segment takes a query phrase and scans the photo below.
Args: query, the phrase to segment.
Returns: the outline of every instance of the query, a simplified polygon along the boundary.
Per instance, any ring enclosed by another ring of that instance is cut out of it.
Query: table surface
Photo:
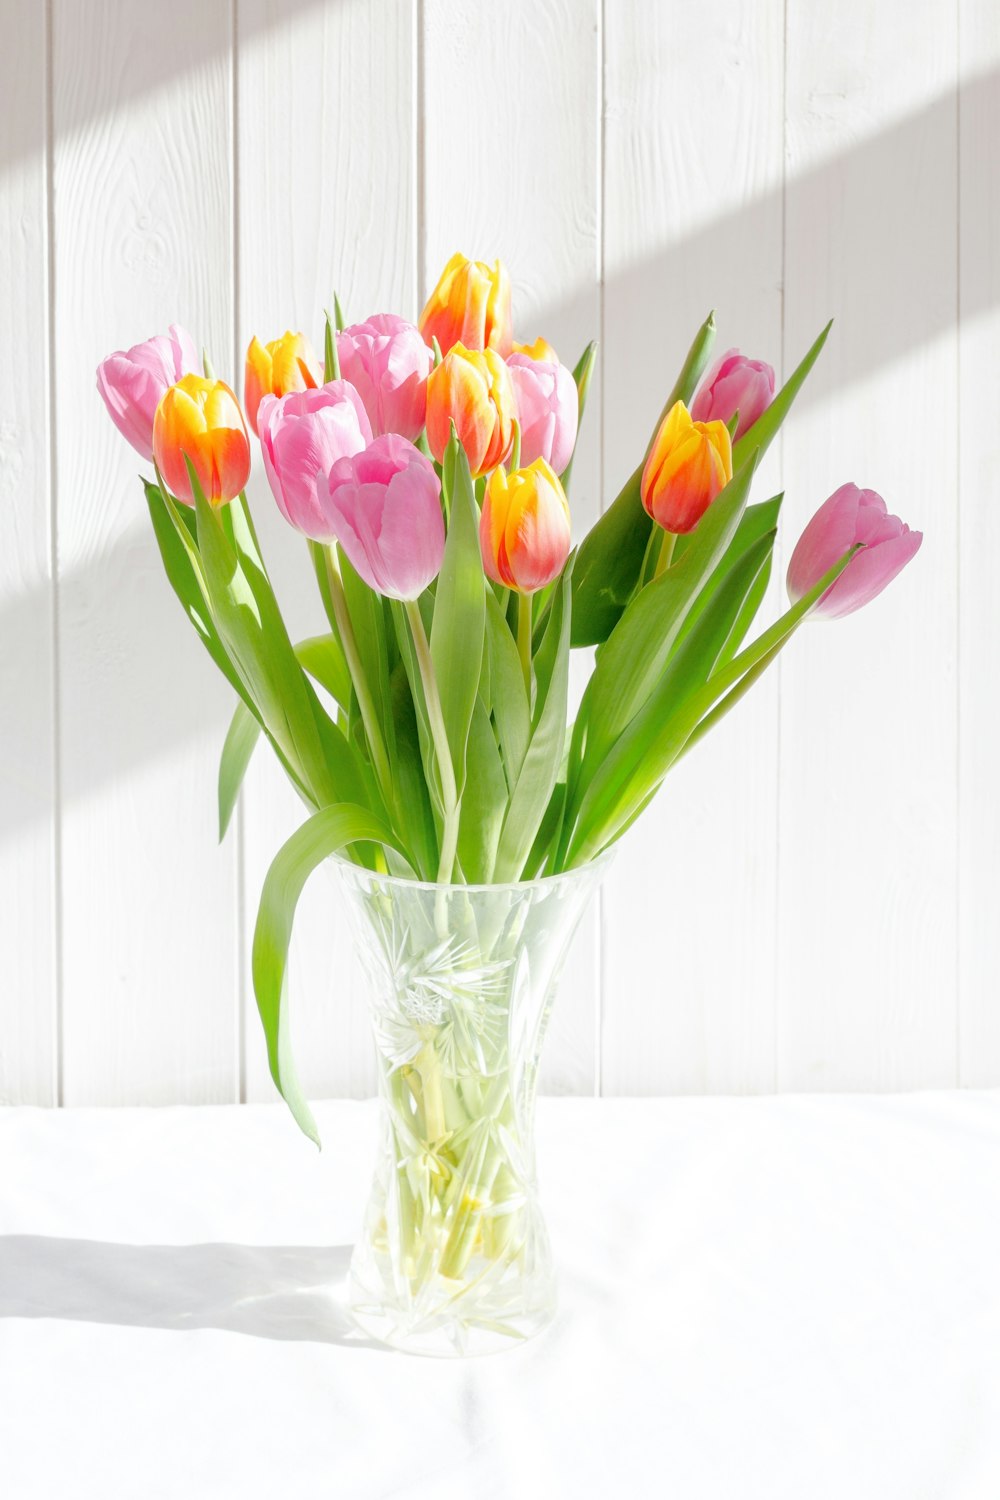
[[[686,1500],[995,1500],[1000,1496],[1000,1093],[938,1093],[889,1097],[541,1101],[537,1126],[542,1190],[560,1274],[560,1313],[546,1336],[499,1356],[469,1361],[420,1360],[373,1346],[351,1328],[342,1286],[374,1159],[375,1104],[336,1102],[316,1107],[326,1149],[317,1155],[280,1106],[0,1112],[0,1489],[6,1500],[316,1496],[450,1500],[671,1496]]]

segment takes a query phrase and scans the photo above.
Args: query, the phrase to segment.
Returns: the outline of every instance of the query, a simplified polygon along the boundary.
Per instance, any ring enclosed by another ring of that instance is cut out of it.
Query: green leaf
[[[352,688],[350,675],[339,640],[332,633],[305,639],[295,645],[294,650],[298,662],[309,675],[326,690],[346,713],[350,705]]]
[[[341,547],[339,551],[344,592],[362,668],[374,705],[379,727],[391,762],[393,751],[393,728],[389,678],[389,665],[382,597],[362,581]]]
[[[536,690],[530,742],[510,798],[499,845],[494,877],[499,883],[519,879],[531,851],[560,772],[565,744],[571,628],[573,556],[569,558],[553,601],[545,634],[535,662]]]
[[[329,312],[325,313],[324,360],[324,380],[328,382],[341,379],[337,345]]]
[[[643,711],[626,730],[588,788],[580,811],[567,865],[579,865],[591,859],[625,830],[678,756],[692,732],[714,705],[766,656],[787,641],[818,600],[849,563],[857,548],[850,548],[804,597],[732,661],[719,667],[702,685],[691,690],[696,666],[701,669],[712,642],[719,639],[721,615],[713,618],[708,609],[665,675],[661,690],[652,696]],[[753,559],[749,553],[732,570],[719,601],[719,610],[738,610],[740,598],[745,596],[746,575],[751,572]],[[755,546],[765,550],[768,539],[763,537]]]
[[[226,736],[220,760],[218,784],[219,842],[223,840],[232,817],[247,768],[262,730],[257,720],[243,702],[238,702]]]
[[[458,857],[466,882],[485,883],[492,879],[500,834],[507,805],[508,790],[498,746],[487,710],[481,699],[477,699],[471,721],[467,750],[467,774],[465,790],[462,799],[458,841]]]
[[[396,787],[396,806],[399,826],[413,855],[417,872],[422,879],[432,881],[436,878],[440,853],[437,831],[427,778],[416,710],[410,689],[405,663],[400,660],[392,674],[391,685],[394,721],[395,752],[393,770]]]
[[[596,365],[596,358],[598,346],[596,341],[591,341],[584,350],[572,373],[578,397],[577,442],[582,423],[593,372]],[[563,488],[568,494],[576,445],[574,443],[574,451],[561,477]]]
[[[481,674],[485,624],[485,584],[478,533],[479,517],[467,458],[453,431],[444,458],[443,481],[447,495],[450,519],[443,561],[437,582],[430,645],[459,797],[466,782],[466,747]]]
[[[702,609],[733,565],[749,546],[776,527],[784,494],[779,494],[763,502],[747,506],[733,537],[710,577],[689,608],[675,643],[675,649],[694,625]],[[686,536],[679,538],[674,556],[676,565],[697,533],[697,529]],[[748,629],[752,614],[745,624]],[[764,590],[757,599],[758,604]]]
[[[770,405],[733,447],[733,466],[744,461],[748,453],[756,448],[762,456],[777,433],[795,398],[822,350],[832,325],[832,319],[821,332],[801,362]]]
[[[756,461],[752,456],[706,510],[680,558],[661,575],[642,588],[625,610],[601,651],[585,694],[574,737],[570,761],[570,810],[578,806],[576,766],[582,761],[580,776],[584,784],[591,778],[622,731],[642,707],[661,678],[684,619],[735,536],[744,511]],[[586,725],[586,747],[581,743]]]
[[[199,551],[215,624],[256,712],[316,807],[343,800],[364,803],[372,796],[372,781],[361,758],[327,714],[298,662],[268,580],[252,551],[244,550],[237,530],[231,542],[216,512],[208,504],[193,468],[189,464],[197,521]]]
[[[570,863],[581,844],[601,846],[618,831],[628,812],[656,786],[670,764],[671,725],[683,721],[687,701],[708,680],[747,593],[770,551],[770,538],[760,539],[737,561],[702,612],[698,622],[657,683],[643,707],[588,776],[586,762],[580,785],[584,789],[573,810],[580,809],[575,831],[569,845]]]
[[[524,678],[515,642],[504,614],[492,590],[486,590],[486,642],[490,668],[491,699],[495,725],[508,786],[513,788],[521,768],[530,738],[530,717]]]
[[[265,1034],[271,1076],[303,1132],[319,1146],[320,1141],[315,1121],[297,1080],[291,1053],[288,1008],[284,1001],[287,959],[297,901],[310,874],[325,858],[361,842],[377,843],[406,857],[386,823],[364,808],[344,802],[318,811],[289,838],[272,862],[264,882],[253,940],[252,972],[255,995]]]

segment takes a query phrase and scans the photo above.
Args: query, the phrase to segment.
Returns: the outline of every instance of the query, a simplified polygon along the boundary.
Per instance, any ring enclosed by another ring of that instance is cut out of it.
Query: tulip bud
[[[244,487],[250,474],[251,460],[248,435],[236,397],[227,384],[188,373],[166,391],[156,410],[153,431],[153,455],[169,491],[184,503],[194,504],[194,497],[184,457],[190,460],[206,498],[214,505],[229,503]]]
[[[378,437],[363,451],[335,462],[326,480],[326,508],[337,539],[358,575],[372,588],[389,599],[416,600],[440,571],[445,545],[445,530],[440,498],[440,482],[432,463],[412,443],[394,433]]]
[[[644,507],[657,524],[669,532],[683,534],[693,530],[711,502],[732,477],[732,448],[729,432],[722,421],[693,422],[683,402],[677,401],[661,423],[646,461],[641,480],[641,494]]]
[[[757,421],[773,400],[775,388],[775,371],[768,363],[747,358],[734,348],[721,356],[708,371],[698,391],[691,408],[692,419],[699,422],[718,420],[728,425],[738,410],[740,418],[733,438],[738,439]]]
[[[288,522],[313,540],[328,543],[337,536],[327,506],[326,476],[337,461],[362,451],[372,439],[370,423],[361,398],[350,383],[341,379],[312,390],[294,392],[282,398],[264,396],[259,408],[259,432],[265,470],[279,510]]]
[[[254,336],[247,350],[245,369],[244,400],[248,420],[253,431],[258,433],[258,409],[265,394],[281,397],[289,393],[316,388],[322,383],[322,370],[312,346],[304,334],[287,331],[281,338],[263,345]]]
[[[198,372],[197,355],[193,341],[187,332],[176,325],[171,325],[166,335],[157,335],[125,351],[118,351],[106,357],[97,368],[98,390],[116,427],[142,457],[148,461],[152,458],[154,417],[159,403],[167,389],[187,374]]]
[[[427,380],[433,361],[433,355],[415,326],[392,314],[377,314],[363,322],[344,329],[336,339],[341,375],[354,386],[363,401],[375,437],[393,431],[414,442],[425,426]]]
[[[437,460],[443,463],[452,421],[467,456],[472,477],[477,477],[493,468],[507,456],[512,436],[512,425],[516,412],[514,392],[508,368],[495,350],[469,351],[459,342],[452,349],[428,378],[426,428],[429,447]]]
[[[550,584],[562,570],[570,551],[571,539],[569,507],[561,483],[549,464],[541,458],[509,475],[502,467],[496,468],[487,483],[480,522],[480,542],[484,568],[489,579],[527,595]]]
[[[541,456],[559,475],[564,472],[573,454],[577,436],[579,405],[577,389],[572,373],[557,361],[514,352],[508,359],[507,364],[515,394],[518,421],[521,429],[521,458],[525,465]]]
[[[834,619],[855,611],[877,596],[915,555],[922,543],[922,533],[913,531],[896,516],[888,513],[884,500],[876,493],[847,482],[826,500],[808,523],[793,551],[787,574],[787,592],[793,605],[809,591],[851,546],[862,543],[862,548],[812,609],[813,615]]]
[[[457,252],[448,262],[419,319],[419,329],[429,347],[436,336],[443,355],[459,342],[468,350],[496,349],[503,359],[511,352],[512,339],[510,282],[506,269],[498,259],[491,269],[486,263],[469,260]]]

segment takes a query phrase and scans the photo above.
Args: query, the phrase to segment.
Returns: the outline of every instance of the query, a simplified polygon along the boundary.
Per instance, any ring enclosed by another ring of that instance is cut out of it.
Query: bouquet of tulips
[[[347,327],[339,307],[327,321],[323,364],[300,332],[247,349],[243,408],[179,327],[102,362],[97,383],[115,424],[155,470],[144,490],[166,573],[189,619],[238,699],[219,769],[220,825],[225,832],[255,742],[266,738],[309,814],[276,857],[264,886],[254,943],[253,977],[275,1082],[305,1129],[314,1130],[291,1067],[281,998],[294,906],[309,872],[335,852],[370,869],[442,885],[520,882],[581,866],[609,848],[644,810],[669,771],[757,680],[809,615],[842,616],[876,596],[914,554],[922,541],[871,491],[844,484],[816,512],[794,549],[788,573],[789,610],[746,644],[767,584],[782,495],[748,504],[754,471],[826,341],[826,328],[777,395],[772,367],[730,349],[709,367],[715,319],[700,327],[645,451],[610,507],[573,552],[568,495],[576,439],[596,352],[591,343],[571,373],[547,342],[514,344],[507,271],[453,256],[415,325],[385,312]],[[243,491],[252,465],[247,423],[258,438],[267,479],[282,516],[306,538],[327,628],[297,644],[288,637]],[[567,724],[570,650],[597,646],[595,664],[574,721]]]

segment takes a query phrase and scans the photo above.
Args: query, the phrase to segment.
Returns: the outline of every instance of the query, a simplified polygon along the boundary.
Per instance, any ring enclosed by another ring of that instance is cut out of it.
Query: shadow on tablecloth
[[[0,1236],[0,1317],[49,1318],[177,1331],[214,1329],[274,1340],[306,1341],[388,1349],[369,1340],[354,1324],[346,1305],[346,1279],[353,1247],[263,1247],[218,1243],[171,1246],[127,1244],[33,1235]]]

